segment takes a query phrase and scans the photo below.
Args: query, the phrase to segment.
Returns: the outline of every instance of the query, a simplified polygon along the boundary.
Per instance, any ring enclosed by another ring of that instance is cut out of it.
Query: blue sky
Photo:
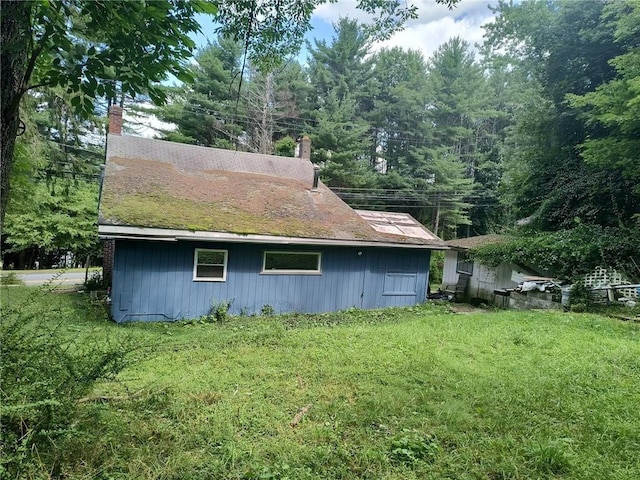
[[[464,0],[454,9],[450,11],[445,7],[435,3],[435,0],[413,0],[413,4],[418,6],[418,18],[409,22],[404,30],[395,34],[389,41],[376,43],[373,47],[374,51],[386,47],[401,47],[407,49],[416,49],[421,51],[426,59],[443,43],[452,37],[458,35],[465,39],[472,45],[478,42],[482,42],[482,25],[493,20],[493,15],[488,7],[488,3],[495,3],[495,0]],[[313,29],[307,36],[308,41],[314,38],[330,40],[334,32],[332,23],[338,20],[340,16],[347,16],[365,21],[367,15],[356,9],[356,0],[340,0],[334,4],[324,4],[315,11],[312,20]],[[202,33],[194,38],[199,46],[205,45],[208,39],[214,39],[214,25],[210,17],[200,16]]]

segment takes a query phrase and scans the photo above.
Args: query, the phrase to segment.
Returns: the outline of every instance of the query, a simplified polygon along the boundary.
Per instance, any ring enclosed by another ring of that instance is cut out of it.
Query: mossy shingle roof
[[[307,160],[202,147],[139,137],[109,135],[99,215],[99,225],[122,226],[289,237],[442,246],[442,241],[406,214],[383,214],[375,217],[375,222],[364,212],[356,212],[320,182],[317,189],[312,188],[314,173],[312,163]]]
[[[446,245],[455,249],[470,249],[486,245],[499,243],[503,243],[509,239],[507,235],[492,234],[483,235],[446,241]]]

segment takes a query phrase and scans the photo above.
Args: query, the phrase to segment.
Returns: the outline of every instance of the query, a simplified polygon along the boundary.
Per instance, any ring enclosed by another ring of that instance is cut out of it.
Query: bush
[[[486,265],[495,266],[504,262],[533,267],[550,273],[562,279],[572,280],[592,271],[597,266],[614,268],[629,275],[637,272],[634,262],[640,259],[640,244],[637,240],[640,236],[639,228],[607,228],[591,225],[582,225],[572,229],[553,232],[539,232],[533,235],[525,235],[514,237],[508,242],[479,247],[471,252],[472,256]]]
[[[268,304],[266,304],[262,306],[261,311],[261,315],[264,316],[271,316],[275,315],[275,311],[274,307]]]
[[[105,286],[101,272],[94,272],[84,283],[84,290],[89,292],[92,291],[103,290]]]
[[[0,277],[0,285],[23,285],[24,283],[17,275],[15,272],[10,272],[6,273],[3,273]]]
[[[211,307],[209,313],[206,317],[206,320],[210,322],[212,321],[223,322],[227,318],[229,310],[234,300],[228,301],[219,301],[213,300],[211,303]]]
[[[0,422],[2,426],[0,433],[0,477],[25,478],[30,467],[41,462],[40,449],[47,450],[46,446],[71,432],[79,399],[88,394],[98,381],[114,376],[125,367],[128,354],[134,347],[129,341],[112,342],[105,338],[72,336],[65,327],[65,323],[73,318],[73,312],[52,309],[51,293],[39,288],[16,306],[3,305],[0,311],[0,336],[2,340],[2,361],[0,365]]]
[[[592,303],[590,293],[583,281],[577,281],[571,286],[569,300],[569,305],[573,311],[585,311],[587,307]]]

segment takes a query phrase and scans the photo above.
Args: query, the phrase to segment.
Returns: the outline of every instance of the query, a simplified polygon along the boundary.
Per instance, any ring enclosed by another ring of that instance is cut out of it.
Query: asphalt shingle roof
[[[442,241],[407,214],[394,214],[373,218],[364,211],[354,211],[321,182],[316,190],[312,188],[314,174],[312,162],[302,159],[216,149],[129,136],[109,135],[99,218],[99,225],[125,226],[307,238],[442,246]],[[385,228],[376,228],[374,224],[385,224]]]
[[[501,243],[508,240],[508,236],[495,234],[484,235],[471,237],[452,240],[446,242],[446,245],[452,248],[459,249],[470,249],[490,244]]]

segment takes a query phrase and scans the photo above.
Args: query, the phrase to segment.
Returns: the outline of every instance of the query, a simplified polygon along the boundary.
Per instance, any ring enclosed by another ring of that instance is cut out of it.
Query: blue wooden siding
[[[164,242],[117,240],[112,283],[112,316],[117,321],[170,321],[185,318],[195,318],[209,313],[213,302],[231,302],[230,314],[258,314],[266,304],[276,312],[295,312],[314,313],[340,310],[352,307],[365,308],[411,305],[425,301],[430,255],[428,250],[337,247],[314,248],[293,246],[191,242]],[[322,252],[322,274],[260,274],[264,250]],[[227,279],[223,282],[193,281],[194,248],[228,249]]]

